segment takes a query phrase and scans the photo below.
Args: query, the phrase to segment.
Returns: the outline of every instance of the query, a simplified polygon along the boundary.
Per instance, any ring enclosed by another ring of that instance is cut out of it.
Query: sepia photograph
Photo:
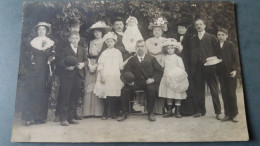
[[[162,0],[152,1],[117,1],[100,0],[96,1],[48,2],[24,2],[23,11],[23,24],[21,37],[20,54],[15,109],[11,142],[73,142],[77,143],[92,142],[199,142],[248,141],[249,139],[246,116],[243,81],[238,42],[235,6],[235,2],[183,1],[166,1]]]

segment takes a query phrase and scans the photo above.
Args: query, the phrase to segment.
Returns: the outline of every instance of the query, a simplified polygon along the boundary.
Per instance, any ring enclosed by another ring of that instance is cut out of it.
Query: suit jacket
[[[88,62],[87,58],[87,54],[85,49],[79,45],[78,46],[77,50],[77,54],[74,52],[70,45],[63,48],[63,51],[58,53],[57,56],[57,67],[61,68],[60,69],[60,73],[61,77],[73,77],[78,74],[83,78],[84,76],[84,69],[79,69],[75,67],[74,70],[70,71],[71,70],[66,70],[66,67],[64,63],[64,59],[68,56],[74,56],[78,58],[78,62],[84,62],[84,67],[86,66]]]
[[[186,71],[189,75],[190,71],[190,54],[189,41],[191,37],[191,34],[190,33],[186,33],[186,35],[185,33],[181,42],[182,46],[183,46],[183,50],[180,52],[176,52],[175,54],[181,57],[183,61],[185,68]],[[179,43],[180,41],[180,36],[182,35],[177,34],[179,35],[175,35],[174,37]]]
[[[222,48],[221,49],[220,45],[218,46],[217,53],[217,57],[222,59],[223,62],[226,70],[228,74],[233,71],[235,70],[238,71],[238,57],[237,53],[235,49],[235,45],[230,41],[225,41]]]
[[[205,32],[205,33],[201,40],[199,39],[197,33],[196,35],[192,35],[189,41],[190,42],[189,45],[191,62],[190,64],[191,66],[191,72],[193,72],[196,70],[196,66],[199,61],[201,61],[203,64],[206,63],[206,59],[209,57],[216,56],[217,44],[218,46],[217,38],[212,34]]]
[[[114,48],[119,49],[122,54],[123,60],[125,61],[129,56],[130,58],[130,56],[129,52],[125,49],[124,43],[123,45],[122,38],[123,36],[114,31],[114,33],[115,33],[117,37],[117,41],[114,46]]]
[[[154,79],[156,83],[160,83],[160,75],[162,74],[163,70],[161,66],[156,59],[156,58],[148,54],[145,54],[144,60],[141,62],[139,62],[137,55],[136,55],[130,59],[129,60],[125,67],[126,69],[126,71],[131,72],[135,75],[135,81],[145,81],[149,78],[153,78]]]

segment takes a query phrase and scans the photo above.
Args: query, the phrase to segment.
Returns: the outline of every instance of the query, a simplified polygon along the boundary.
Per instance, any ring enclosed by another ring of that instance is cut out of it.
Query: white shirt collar
[[[198,32],[198,36],[200,40],[201,40],[205,33],[205,30],[204,30],[200,32]]]
[[[139,62],[141,62],[141,58],[143,62],[145,56],[145,52],[143,56],[141,56],[137,55]]]
[[[224,43],[225,42],[220,42],[220,47],[222,48]]]
[[[77,53],[77,48],[75,48],[73,44],[70,44],[71,47],[75,53],[76,55]]]

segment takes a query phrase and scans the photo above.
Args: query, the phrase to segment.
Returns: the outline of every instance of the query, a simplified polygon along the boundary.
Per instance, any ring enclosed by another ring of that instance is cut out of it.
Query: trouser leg
[[[207,73],[206,78],[208,85],[210,89],[211,94],[214,108],[215,112],[215,114],[221,114],[221,108],[218,92],[219,91],[218,87],[216,75],[215,73]]]
[[[229,108],[228,106],[229,111],[229,115],[231,118],[235,117],[238,113],[237,99],[236,92],[237,84],[237,80],[238,79],[234,78],[229,77],[228,81],[229,91],[228,102]]]
[[[122,89],[121,92],[121,99],[120,99],[121,101],[122,113],[127,113],[129,105],[129,99],[130,99],[132,94],[132,90],[130,86],[125,85]]]
[[[74,85],[70,83],[73,82],[73,78],[62,78],[61,80],[60,93],[61,91],[60,96],[60,109],[59,113],[60,115],[61,121],[66,121],[68,118],[68,113],[70,98],[71,93],[73,86]]]
[[[78,105],[79,97],[80,97],[81,83],[82,80],[80,76],[76,76],[74,79],[73,84],[72,82],[73,86],[72,89],[73,87],[70,97],[70,104],[68,114],[69,112],[68,116],[68,120],[70,120],[74,119],[75,113],[77,109]]]
[[[152,114],[154,109],[155,100],[156,96],[155,87],[154,83],[150,83],[152,84],[148,84],[146,87],[145,91],[146,95],[145,97],[147,102],[147,106],[148,114]]]
[[[192,78],[191,79],[191,87],[194,106],[197,113],[205,114],[206,113],[205,102],[205,72],[201,63],[198,63],[197,68]]]

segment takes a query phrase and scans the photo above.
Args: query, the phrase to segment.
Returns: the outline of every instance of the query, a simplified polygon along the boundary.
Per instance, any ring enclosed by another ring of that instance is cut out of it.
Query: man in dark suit
[[[161,81],[157,78],[159,72],[162,72],[162,68],[158,62],[157,62],[156,58],[150,55],[145,53],[146,52],[146,48],[144,40],[138,40],[136,44],[136,55],[130,59],[129,60],[125,67],[126,72],[132,72],[135,77],[134,82],[135,83],[131,85],[127,84],[122,88],[121,92],[122,108],[123,116],[118,119],[118,121],[122,121],[126,119],[127,115],[127,106],[130,98],[134,91],[139,90],[144,90],[145,92],[145,96],[147,104],[148,115],[148,119],[151,121],[155,121],[156,119],[153,112],[156,95],[155,84]]]
[[[78,32],[71,32],[69,38],[70,45],[64,48],[62,53],[60,53],[58,57],[59,57],[57,65],[62,69],[60,73],[61,77],[60,96],[60,117],[61,125],[63,126],[67,126],[70,124],[77,124],[79,123],[74,120],[78,104],[78,101],[80,94],[81,81],[84,79],[84,72],[83,68],[87,65],[87,57],[86,50],[82,47],[78,45],[80,38]]]
[[[227,40],[228,36],[228,32],[225,28],[220,28],[218,31],[217,36],[219,40],[219,45],[217,55],[219,59],[220,57],[223,61],[217,65],[217,72],[219,79],[224,107],[225,116],[222,120],[223,122],[225,121],[229,121],[238,122],[237,118],[236,117],[238,113],[237,98],[236,94],[237,82],[238,62],[238,58],[235,45],[230,41]]]
[[[79,34],[80,28],[80,21],[77,19],[72,19],[69,21],[69,25],[68,28],[61,32],[60,36],[58,37],[56,51],[56,60],[59,60],[59,54],[60,54],[65,50],[63,49],[70,45],[70,43],[68,39],[69,37],[70,32],[78,32]],[[56,109],[55,113],[55,117],[54,122],[59,122],[60,120],[60,114],[59,116],[60,107],[59,102],[60,104],[60,92],[58,95]],[[78,44],[83,47],[84,47],[85,50],[88,50],[88,44],[86,42],[85,38],[81,37],[79,42]],[[62,72],[63,68],[60,68],[60,66],[57,66],[55,70],[55,74],[60,77],[60,72]],[[75,113],[75,119],[78,120],[82,120],[82,117],[77,115],[77,113]]]
[[[218,43],[217,42],[217,38],[213,35],[205,31],[206,25],[205,26],[205,21],[201,19],[197,19],[195,22],[195,29],[197,30],[197,34],[192,36],[190,39],[189,47],[190,49],[190,74],[191,78],[190,83],[192,94],[193,101],[195,108],[196,113],[192,116],[197,117],[203,116],[206,114],[205,101],[205,81],[207,81],[208,86],[209,86],[212,97],[215,113],[218,120],[220,119],[219,114],[221,114],[221,109],[219,97],[218,92],[218,88],[216,76],[216,67],[215,65],[207,67],[204,66],[205,62],[206,64],[206,59],[213,56],[216,56],[216,51]]]
[[[117,49],[119,49],[122,54],[123,60],[124,61],[130,57],[131,55],[125,48],[125,47],[122,41],[123,36],[124,32],[123,33],[124,27],[124,20],[120,17],[114,17],[116,18],[112,19],[112,25],[114,33],[117,35],[117,41],[115,45],[113,46]]]

